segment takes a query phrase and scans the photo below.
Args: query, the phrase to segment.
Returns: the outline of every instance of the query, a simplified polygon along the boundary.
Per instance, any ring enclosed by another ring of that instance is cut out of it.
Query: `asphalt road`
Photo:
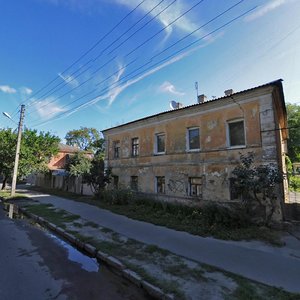
[[[12,220],[7,217],[0,203],[0,300],[15,300],[74,299],[97,299],[110,300],[127,299],[131,300],[142,299],[147,299],[142,290],[136,288],[118,276],[112,273],[103,266],[97,267],[97,263],[86,257],[81,257],[75,250],[70,252],[64,243],[50,235],[47,232],[32,225],[26,220]]]

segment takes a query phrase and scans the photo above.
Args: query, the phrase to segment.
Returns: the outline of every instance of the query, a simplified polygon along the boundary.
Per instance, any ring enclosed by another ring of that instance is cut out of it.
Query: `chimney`
[[[229,96],[233,94],[233,89],[229,89],[224,91],[225,96]]]
[[[205,102],[207,98],[206,95],[202,94],[198,96],[198,103],[204,103]]]

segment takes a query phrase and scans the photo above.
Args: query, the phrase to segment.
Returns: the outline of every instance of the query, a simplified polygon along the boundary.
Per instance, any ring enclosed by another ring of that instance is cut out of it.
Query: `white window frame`
[[[155,136],[154,151],[155,154],[158,155],[162,155],[166,153],[166,134],[163,132],[159,133],[156,133]],[[157,141],[159,136],[164,136],[165,138],[165,144],[164,151],[160,152],[158,152],[158,143]]]
[[[189,127],[188,129],[187,127],[186,134],[186,150],[189,152],[196,152],[200,151],[201,146],[200,143],[200,128],[198,127]],[[192,130],[196,130],[194,129],[198,129],[199,135],[199,148],[191,149],[190,150],[189,135],[189,131]]]
[[[246,133],[245,122],[244,118],[240,118],[236,119],[228,120],[226,124],[226,128],[227,142],[227,147],[231,149],[244,148],[246,148]],[[236,145],[232,146],[230,143],[230,133],[229,124],[240,122],[242,121],[243,122],[244,136],[244,144],[242,145]]]

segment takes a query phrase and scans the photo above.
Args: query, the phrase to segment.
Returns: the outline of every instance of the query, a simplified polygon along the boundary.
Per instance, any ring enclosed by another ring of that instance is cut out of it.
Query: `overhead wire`
[[[89,70],[93,67],[93,64],[89,66],[75,76],[74,75],[79,72],[83,68],[91,63],[95,63],[102,55],[102,54],[127,33],[138,24],[145,18],[155,9],[162,3],[166,0],[162,0],[157,4],[150,10],[141,18],[137,21],[124,32],[115,38],[113,42],[112,42],[101,51],[101,53],[84,64],[78,69],[69,75],[61,82],[57,84],[52,88],[35,100],[35,102],[37,102],[44,97],[49,97],[56,92],[60,90],[64,87],[75,81],[79,76],[83,74]],[[166,7],[162,11],[141,27],[130,36],[131,37],[135,34],[140,30],[142,29],[157,17],[160,13],[164,11],[178,0],[173,0],[173,2]],[[101,69],[103,68],[99,68],[97,72]],[[125,40],[129,40],[129,38]]]
[[[181,52],[191,47],[200,41],[206,38],[212,34],[220,30],[246,15],[251,12],[257,8],[257,6],[256,6],[252,8],[234,18],[215,29],[211,31],[203,36],[188,44],[187,46],[183,47],[165,58],[150,66],[146,69],[136,74],[131,78],[129,79],[132,79],[157,66],[162,64],[164,62],[175,56]],[[46,123],[48,123],[60,118],[66,114],[70,113],[75,110],[84,105],[104,95],[107,91],[111,90],[111,89],[114,84],[113,84],[108,87],[101,90],[101,94],[99,94],[88,101],[85,102],[75,107],[61,113],[50,119],[35,124],[32,126],[40,126]],[[85,97],[95,91],[94,89],[92,92],[90,92],[79,98],[74,100],[70,103],[66,105],[65,106],[65,107],[71,105],[75,103],[79,100]],[[115,85],[119,85],[125,82],[126,77],[127,77],[132,74],[128,74],[122,78],[123,79],[115,84]],[[144,66],[148,64],[147,62]],[[135,71],[131,72],[132,73]]]
[[[143,0],[140,2],[131,10],[116,24],[105,34],[98,40],[72,63],[59,74],[64,74],[85,57],[92,51],[107,37],[116,29],[132,14],[147,0]],[[22,102],[22,104],[24,104],[40,93],[40,92],[44,90],[58,79],[60,76],[58,75],[47,83],[47,84],[43,86],[35,92]],[[16,110],[18,110],[21,104],[17,106]],[[16,114],[14,111],[14,115]]]
[[[48,105],[53,103],[58,99],[60,99],[80,87],[84,84],[88,82],[93,79],[93,75],[98,72],[101,68],[100,68],[93,72],[89,79],[86,80],[78,86],[70,90],[64,94],[54,99],[49,101],[43,105],[38,107],[39,108],[33,108],[33,111],[30,112],[31,113],[34,111],[38,111],[37,110],[47,106]],[[200,0],[194,5],[180,15],[174,20],[165,26],[155,34],[155,36],[167,29],[169,26],[173,24],[188,13],[189,12],[196,7],[205,0]],[[173,5],[176,0],[174,0],[154,17],[156,17],[172,5]],[[136,61],[139,58],[136,58],[128,64],[125,66],[128,66]],[[133,51],[139,47],[140,49],[141,45],[140,45],[133,49]],[[112,75],[108,78],[110,78],[114,75]],[[154,36],[150,37],[153,38],[154,38]],[[245,1],[243,0],[240,2]],[[151,22],[153,19],[152,17]],[[107,80],[106,78],[105,81]]]

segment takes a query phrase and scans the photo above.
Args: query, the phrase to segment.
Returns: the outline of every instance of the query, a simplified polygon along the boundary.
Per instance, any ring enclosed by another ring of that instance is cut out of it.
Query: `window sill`
[[[164,155],[167,153],[165,152],[158,152],[153,154],[156,156],[163,155]]]
[[[196,152],[200,152],[201,151],[200,147],[199,149],[188,149],[185,151],[191,153]]]
[[[236,146],[228,146],[227,149],[241,149],[246,148],[246,145],[240,145]]]

